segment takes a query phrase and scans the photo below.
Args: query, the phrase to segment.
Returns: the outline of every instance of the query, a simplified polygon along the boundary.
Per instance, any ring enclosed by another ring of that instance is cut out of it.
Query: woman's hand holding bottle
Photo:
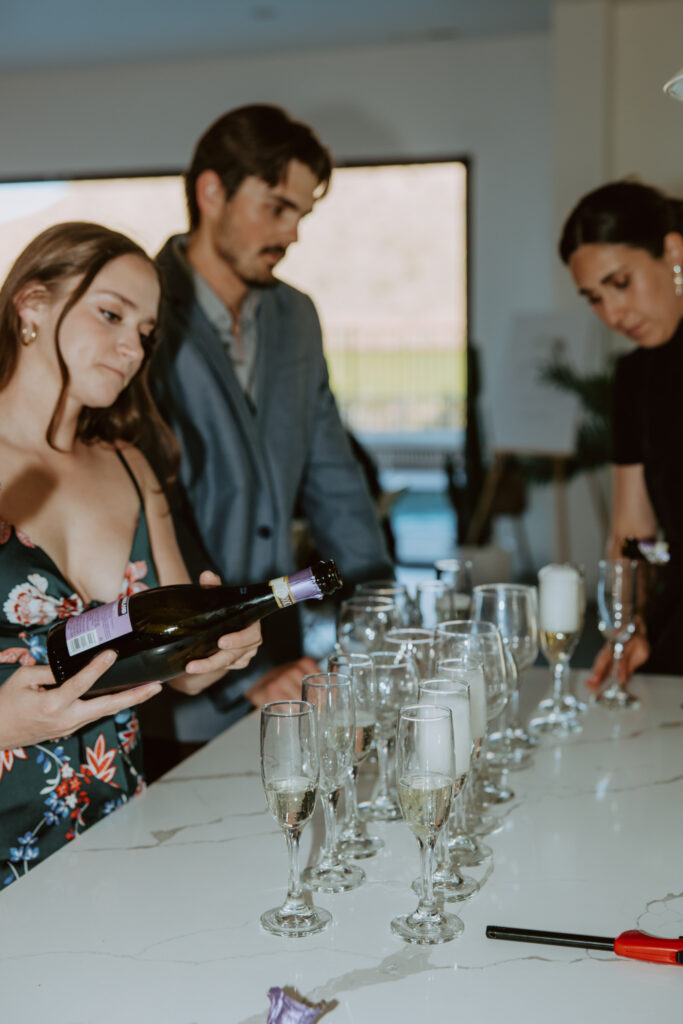
[[[89,699],[82,699],[96,681],[115,662],[116,654],[109,650],[100,653],[80,671],[60,686],[55,686],[55,680],[49,666],[28,666],[17,669],[0,687],[0,750],[14,750],[30,745],[67,736],[86,725],[103,717],[114,715],[123,710],[141,703],[160,692],[161,684],[156,682],[146,683],[121,693],[99,696]]]

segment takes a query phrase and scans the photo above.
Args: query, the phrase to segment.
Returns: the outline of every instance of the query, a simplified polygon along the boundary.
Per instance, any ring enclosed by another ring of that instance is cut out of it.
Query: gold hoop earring
[[[683,296],[683,270],[680,264],[676,263],[673,267],[673,276],[674,292],[677,297]]]
[[[30,346],[34,342],[37,337],[37,330],[35,325],[33,324],[28,325],[24,324],[21,329],[21,333],[20,340],[22,345],[26,347]],[[682,279],[681,278],[683,284],[683,277]]]

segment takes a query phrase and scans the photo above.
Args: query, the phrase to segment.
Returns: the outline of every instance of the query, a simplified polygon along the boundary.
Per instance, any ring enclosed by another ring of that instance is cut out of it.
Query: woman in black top
[[[660,529],[669,545],[670,561],[659,577],[657,591],[622,658],[622,683],[641,665],[651,672],[683,673],[683,453],[683,203],[647,185],[626,181],[606,185],[584,196],[565,222],[559,246],[561,258],[568,266],[579,291],[607,326],[630,339],[638,348],[618,360],[613,387],[613,507],[607,557],[619,557],[625,538],[653,538]],[[588,685],[598,686],[609,673],[611,653],[607,647],[597,657]]]

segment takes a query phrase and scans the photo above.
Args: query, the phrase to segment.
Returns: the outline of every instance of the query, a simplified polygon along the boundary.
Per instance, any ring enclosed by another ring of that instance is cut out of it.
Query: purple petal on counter
[[[313,1024],[322,1013],[325,1007],[309,1007],[291,998],[280,987],[272,987],[267,993],[272,1003],[266,1024]]]

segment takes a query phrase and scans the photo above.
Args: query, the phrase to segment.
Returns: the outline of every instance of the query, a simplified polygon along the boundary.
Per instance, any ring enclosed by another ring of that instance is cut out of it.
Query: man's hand
[[[245,697],[257,708],[261,707],[266,703],[281,700],[300,700],[302,691],[302,680],[305,675],[322,672],[319,665],[312,659],[308,657],[303,657],[297,660],[277,666],[267,672],[245,693]]]

